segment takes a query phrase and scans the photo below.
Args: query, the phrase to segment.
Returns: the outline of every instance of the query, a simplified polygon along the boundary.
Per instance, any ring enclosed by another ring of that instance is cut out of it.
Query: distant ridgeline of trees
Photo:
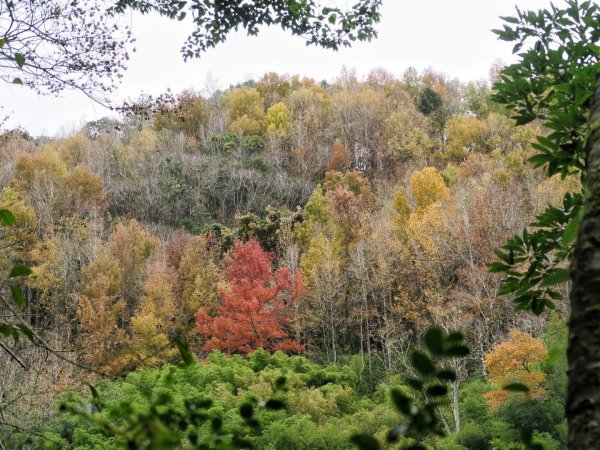
[[[53,348],[65,349],[67,357],[106,376],[123,376],[136,369],[150,369],[99,389],[111,399],[128,398],[122,390],[170,380],[169,369],[152,369],[178,361],[178,343],[187,342],[193,353],[232,374],[232,382],[216,377],[210,394],[220,418],[235,414],[248,398],[268,399],[278,375],[288,379],[287,410],[260,420],[264,434],[252,441],[255,448],[277,448],[286,430],[308,427],[316,433],[295,448],[347,448],[349,435],[363,430],[382,434],[398,417],[366,412],[373,407],[386,411],[383,383],[395,383],[393,374],[414,375],[410,354],[419,337],[433,322],[445,330],[462,329],[471,354],[446,361],[455,374],[441,412],[443,429],[456,448],[517,448],[519,422],[526,421],[537,436],[558,448],[565,442],[563,357],[545,358],[564,346],[566,304],[558,304],[553,321],[516,312],[510,298],[498,297],[502,277],[487,270],[495,249],[526,226],[548,204],[559,205],[565,193],[581,189],[578,177],[549,178],[526,162],[532,154],[530,144],[542,130],[537,120],[518,128],[505,110],[491,102],[489,81],[464,83],[437,73],[408,70],[400,80],[380,69],[361,79],[347,70],[332,84],[274,74],[205,97],[188,90],[175,98],[143,99],[128,104],[123,118],[92,121],[66,139],[33,138],[21,132],[6,132],[0,141],[1,207],[12,211],[17,221],[1,235],[3,271],[18,263],[31,267],[32,273],[23,283],[25,303],[21,317]],[[52,441],[70,439],[93,448],[119,448],[95,435],[86,438],[83,423],[55,417],[53,406],[62,393],[98,376],[47,355],[43,349],[20,341],[18,348],[28,372],[11,360],[1,360],[0,405],[5,422],[19,425],[31,439],[38,432]],[[272,356],[283,365],[273,373],[252,366],[258,348],[299,353],[304,357]],[[314,364],[336,364],[330,369],[341,374],[315,381],[303,371],[318,370]],[[517,395],[501,389],[512,382],[529,387],[526,406]],[[1,442],[21,442],[24,434],[3,428]],[[248,361],[208,355],[213,349],[229,354],[253,354]],[[175,382],[173,395],[183,402],[189,391]],[[233,374],[230,365],[242,365],[250,378]],[[151,400],[130,399],[135,411]],[[38,428],[40,417],[56,428]]]
[[[144,221],[185,228],[196,233],[216,222],[229,226],[234,225],[236,215],[252,212],[261,216],[267,206],[295,208],[304,205],[327,171],[362,171],[371,181],[396,179],[399,172],[407,173],[409,168],[432,164],[441,169],[448,163],[459,163],[472,153],[508,153],[524,149],[539,130],[536,126],[515,128],[507,113],[489,100],[489,82],[463,83],[432,71],[419,74],[409,69],[400,81],[382,70],[375,70],[362,82],[351,72],[345,72],[331,86],[310,79],[267,74],[257,82],[251,81],[206,98],[194,92],[136,100],[123,107],[128,116],[121,121],[106,119],[88,123],[78,135],[65,142],[69,149],[54,148],[58,153],[71,152],[69,164],[84,164],[102,178],[107,196],[106,207],[113,216],[129,216]]]

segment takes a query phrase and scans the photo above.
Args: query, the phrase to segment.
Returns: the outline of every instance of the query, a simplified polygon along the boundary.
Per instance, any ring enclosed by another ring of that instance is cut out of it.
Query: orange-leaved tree
[[[219,292],[221,301],[216,310],[216,314],[213,318],[203,309],[199,309],[196,315],[197,329],[201,335],[208,338],[204,346],[205,351],[219,349],[229,353],[248,353],[258,348],[263,348],[268,351],[280,350],[285,351],[299,351],[303,348],[298,342],[290,338],[286,329],[292,314],[291,304],[303,289],[300,271],[294,279],[287,268],[272,269],[273,256],[263,250],[257,240],[250,240],[246,243],[237,242],[233,251],[233,261],[227,272],[228,288]]]
[[[548,353],[540,341],[536,339],[529,334],[513,328],[509,333],[509,339],[499,344],[485,356],[485,366],[488,372],[488,380],[499,388],[488,392],[484,395],[491,409],[496,410],[508,400],[510,392],[502,387],[510,385],[523,385],[527,387],[529,398],[541,398],[546,394],[543,385],[545,378],[544,372],[535,369],[536,364],[546,358]]]

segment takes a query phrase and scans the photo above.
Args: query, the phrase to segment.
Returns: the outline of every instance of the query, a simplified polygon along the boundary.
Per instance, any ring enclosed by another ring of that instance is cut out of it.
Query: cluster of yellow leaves
[[[121,163],[125,165],[130,165],[135,164],[136,157],[156,151],[159,145],[159,140],[157,134],[151,129],[145,128],[134,135],[129,146],[119,148],[117,155],[119,158]]]
[[[536,369],[536,364],[545,359],[549,355],[540,341],[534,338],[529,334],[513,328],[509,333],[509,338],[498,345],[486,355],[484,363],[488,373],[488,380],[499,388],[491,391],[484,395],[491,409],[496,410],[508,400],[510,393],[502,389],[503,386],[516,383],[523,384],[529,388],[528,396],[535,399],[544,397],[546,393],[544,386],[545,374],[541,371]]]
[[[577,176],[568,176],[563,180],[558,173],[557,175],[546,179],[536,187],[536,192],[538,200],[537,208],[541,211],[549,204],[558,207],[563,204],[562,203],[564,196],[567,192],[579,192],[581,189],[581,182]]]
[[[132,360],[130,365],[137,367],[148,367],[157,366],[167,361],[174,359],[178,352],[173,346],[169,336],[175,329],[178,310],[178,303],[175,298],[174,289],[176,282],[176,273],[166,265],[165,260],[158,260],[148,267],[148,278],[144,286],[144,294],[137,312],[131,321],[131,339],[128,346],[127,353]]]
[[[415,208],[417,212],[421,212],[434,203],[444,200],[449,197],[449,189],[445,184],[443,178],[435,168],[431,167],[427,167],[419,171],[415,171],[410,178],[410,185],[412,194],[415,204]]]
[[[263,75],[256,85],[256,88],[264,100],[267,107],[268,107],[279,102],[287,96],[288,96],[291,89],[291,81],[289,77],[285,75],[280,75],[274,72],[270,72]]]
[[[317,186],[304,207],[304,221],[300,224],[296,226],[296,234],[303,249],[307,248],[312,238],[322,232],[325,227],[332,219],[332,215],[329,208],[329,202],[325,195],[321,186]]]
[[[81,330],[80,337],[84,351],[81,357],[83,363],[111,372],[119,372],[122,368],[120,362],[115,360],[116,352],[120,351],[125,339],[125,332],[119,325],[125,309],[125,301],[120,297],[121,272],[118,261],[103,249],[99,253],[92,263],[82,270],[81,276],[79,306],[77,314],[79,319]]]
[[[410,210],[404,189],[401,188],[394,194],[392,202],[393,209],[394,213],[393,220],[399,235],[399,236],[403,236],[405,233],[405,225],[410,215]]]
[[[99,232],[99,224],[86,218],[74,216],[65,218],[51,228],[47,228],[45,232],[32,246],[26,255],[33,274],[26,279],[27,286],[35,290],[38,301],[32,304],[37,313],[46,315],[49,319],[59,322],[71,324],[76,315],[77,305],[77,291],[80,278],[80,270],[82,265],[87,265],[95,252],[94,238]]]
[[[199,342],[195,328],[194,315],[200,307],[212,312],[218,301],[218,293],[224,277],[223,268],[227,260],[221,266],[219,248],[207,235],[193,237],[184,233],[175,233],[167,246],[161,245],[161,241],[134,220],[117,225],[94,259],[83,269],[79,289],[77,314],[81,327],[79,335],[83,350],[82,361],[109,373],[118,374],[141,367],[154,367],[172,361],[177,353],[173,340],[178,336],[187,341],[193,349]]]
[[[83,216],[98,213],[104,207],[106,198],[103,181],[100,176],[85,166],[78,163],[81,158],[81,152],[84,144],[80,142],[79,138],[75,137],[61,144],[58,151],[49,146],[38,153],[21,153],[17,158],[14,177],[11,183],[12,188],[22,195],[26,196],[36,205],[36,209],[46,212],[42,218],[46,224],[52,224],[63,217],[76,215]]]
[[[412,214],[407,221],[405,227],[407,234],[411,236],[412,241],[418,244],[419,248],[419,253],[430,262],[437,259],[439,254],[438,236],[447,230],[451,220],[457,217],[456,211],[456,205],[452,202],[436,202],[431,204],[424,210]]]
[[[317,301],[324,296],[331,302],[335,302],[338,288],[335,287],[340,284],[342,272],[341,261],[331,240],[323,234],[320,234],[312,240],[306,252],[302,257],[301,264],[303,275],[307,287],[306,295],[309,302],[312,300]]]
[[[67,168],[61,159],[57,151],[51,148],[46,148],[37,154],[27,153],[21,153],[17,158],[13,183],[19,188],[23,190],[27,190],[27,186],[32,184],[37,179],[43,178],[48,178],[56,184],[67,174]]]
[[[32,269],[32,274],[27,281],[28,285],[40,292],[40,299],[43,304],[53,297],[56,292],[61,292],[64,284],[67,278],[66,273],[68,268],[62,260],[61,243],[57,237],[51,234],[46,234],[43,238],[36,243],[30,254],[31,259],[37,263]]]
[[[61,160],[69,167],[75,167],[83,162],[86,149],[90,147],[90,141],[82,134],[77,134],[63,140],[56,144],[56,150],[59,155]]]
[[[98,175],[85,166],[77,165],[69,174],[66,181],[68,191],[72,194],[73,207],[77,210],[92,211],[99,212],[104,205],[105,201],[105,194],[103,182],[99,175]]]
[[[438,259],[438,247],[436,243],[436,237],[445,230],[452,219],[455,206],[450,197],[450,192],[439,172],[434,167],[427,167],[413,173],[410,179],[411,192],[414,203],[414,210],[405,221],[405,230],[412,240],[418,244],[420,253],[424,253],[427,260]],[[404,215],[407,207],[402,205],[402,196],[396,199],[400,204],[396,207],[404,209]]]
[[[8,228],[3,229],[1,240],[6,256],[6,252],[17,253],[22,253],[27,251],[34,243],[36,239],[36,233],[38,226],[38,219],[35,211],[25,196],[13,188],[7,187],[0,195],[0,208],[4,208],[10,210],[15,217],[15,224]],[[7,263],[9,258],[5,257],[4,259]]]
[[[401,162],[424,155],[433,146],[427,130],[427,121],[411,104],[412,108],[392,113],[385,121],[385,134],[388,156],[395,162]]]
[[[181,301],[180,321],[182,331],[192,347],[198,341],[194,318],[197,311],[201,308],[210,314],[214,313],[219,300],[219,292],[224,286],[224,269],[216,263],[217,257],[217,247],[211,247],[207,236],[195,236],[190,239],[185,248],[178,267]]]
[[[459,115],[449,119],[447,123],[447,134],[446,151],[450,153],[453,159],[466,158],[467,154],[483,148],[484,143],[488,132],[487,127],[485,122],[472,116]]]
[[[78,316],[81,327],[80,336],[84,350],[82,361],[111,373],[120,373],[127,367],[136,367],[149,358],[150,353],[157,352],[164,339],[160,336],[150,336],[158,325],[157,321],[170,319],[173,309],[167,295],[172,286],[168,284],[169,277],[159,275],[156,268],[149,270],[152,280],[147,286],[142,286],[147,273],[148,262],[159,247],[161,241],[141,227],[136,220],[118,224],[105,245],[90,264],[82,269],[79,300]],[[141,318],[128,332],[126,325],[139,314]],[[156,360],[149,360],[152,365]],[[155,356],[161,356],[159,351]],[[150,342],[143,342],[146,338]]]
[[[228,92],[225,97],[224,101],[228,108],[229,128],[238,133],[246,135],[258,134],[262,130],[262,126],[265,114],[263,100],[257,90],[253,88],[242,87]]]
[[[139,298],[141,294],[141,281],[145,274],[146,263],[159,247],[160,243],[159,239],[140,226],[140,224],[133,218],[127,223],[121,223],[116,226],[113,232],[109,237],[107,245],[111,255],[116,259],[121,270],[121,284],[120,288],[129,310],[131,312]]]
[[[265,128],[268,133],[273,133],[277,135],[284,135],[288,130],[290,125],[291,113],[288,107],[284,103],[280,102],[269,107],[264,120]]]

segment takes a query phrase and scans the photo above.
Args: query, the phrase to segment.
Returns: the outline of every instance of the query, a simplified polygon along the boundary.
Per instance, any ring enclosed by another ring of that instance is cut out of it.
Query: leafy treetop
[[[308,45],[315,45],[336,50],[340,48],[350,46],[353,41],[368,41],[377,36],[374,26],[380,19],[379,10],[382,0],[360,0],[346,11],[336,7],[322,7],[316,0],[260,0],[250,1],[226,0],[217,2],[209,0],[193,0],[188,2],[179,0],[118,0],[113,9],[115,13],[121,13],[130,8],[145,13],[155,11],[167,17],[181,21],[190,16],[197,27],[188,38],[181,51],[185,59],[199,56],[205,51],[225,41],[229,33],[242,27],[251,35],[257,35],[261,26],[279,25],[283,29],[306,39]]]

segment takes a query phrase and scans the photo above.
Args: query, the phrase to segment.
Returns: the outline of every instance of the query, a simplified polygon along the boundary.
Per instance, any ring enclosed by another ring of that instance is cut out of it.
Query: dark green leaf
[[[246,403],[240,406],[240,413],[241,417],[245,419],[249,419],[253,417],[254,412],[252,404]]]
[[[25,298],[21,289],[19,286],[13,286],[10,286],[11,293],[13,300],[17,306],[18,308],[22,310],[25,306]]]
[[[411,355],[412,364],[417,371],[423,375],[427,376],[433,374],[435,370],[435,366],[434,365],[428,356],[421,352],[417,351],[413,351]]]
[[[180,338],[175,339],[175,344],[181,356],[183,361],[183,365],[191,365],[194,361],[194,356],[186,342],[182,341]]]
[[[18,340],[18,334],[17,330],[13,327],[5,323],[1,322],[0,323],[0,334],[1,334],[7,337],[11,337],[15,338],[15,334],[16,336],[16,340]]]
[[[242,438],[236,434],[235,433],[232,439],[232,443],[234,446],[234,448],[252,448],[252,442],[246,439]]]
[[[529,157],[529,161],[535,168],[540,167],[546,164],[550,161],[552,160],[552,156],[547,154],[540,154],[532,156],[530,159]]]
[[[405,395],[398,389],[392,389],[390,393],[391,393],[392,400],[397,409],[403,414],[407,416],[411,414],[411,399]]]
[[[372,436],[367,434],[360,434],[351,436],[351,442],[361,450],[380,450],[380,445],[378,441]]]
[[[12,212],[7,209],[0,209],[0,223],[1,223],[6,226],[10,226],[10,225],[14,224],[16,219]]]
[[[94,400],[96,400],[100,399],[100,396],[96,388],[92,385],[88,385],[91,393]]]
[[[447,394],[448,390],[446,386],[442,385],[433,385],[428,388],[427,391],[428,394],[435,397],[444,396]]]
[[[441,329],[436,327],[432,327],[427,330],[425,334],[424,339],[425,344],[430,352],[434,355],[441,355],[443,352],[443,341],[444,335]]]
[[[24,324],[17,324],[16,326],[22,334],[23,334],[32,342],[34,342],[35,337],[32,330],[26,325]]]
[[[266,402],[265,406],[267,409],[278,410],[285,408],[285,405],[283,401],[275,399],[270,399]]]
[[[468,348],[469,347],[458,345],[460,346],[454,346],[449,348],[445,350],[445,356],[450,357],[462,357],[467,356],[470,352]]]
[[[503,390],[514,392],[529,392],[529,388],[525,385],[521,383],[514,383],[503,386]]]
[[[448,334],[447,338],[446,336],[446,341],[451,344],[455,344],[460,343],[464,341],[464,335],[460,332],[456,331]]]
[[[408,378],[404,381],[406,381],[406,383],[414,389],[418,391],[422,390],[423,388],[423,383],[420,381],[414,378]]]
[[[562,247],[567,248],[574,242],[577,237],[582,218],[583,218],[584,209],[580,208],[577,215],[571,219],[571,220],[566,226],[562,236]]]
[[[411,444],[407,446],[403,447],[403,450],[427,450],[427,447],[424,445],[420,443],[414,443],[416,444]]]
[[[533,434],[532,430],[528,428],[525,428],[521,430],[521,439],[523,443],[528,444],[532,444]]]
[[[510,270],[510,266],[506,264],[499,262],[494,262],[488,265],[488,267],[489,271],[493,273],[506,272],[504,271]]]
[[[25,266],[17,265],[12,268],[9,274],[9,278],[13,278],[21,276],[27,276],[31,274],[32,273],[31,269]]]
[[[394,443],[398,441],[400,437],[405,431],[406,427],[395,427],[388,432],[386,439],[388,443]]]
[[[286,377],[281,376],[283,377],[278,377],[275,382],[275,388],[278,390],[280,390],[284,388],[287,382]]]
[[[565,283],[570,281],[571,275],[570,270],[560,268],[562,269],[554,269],[546,274],[542,280],[539,286],[546,287],[553,286],[559,284]]]
[[[219,417],[215,417],[217,418],[213,418],[211,422],[211,426],[213,430],[215,433],[219,433],[221,431],[223,423],[222,419]]]
[[[456,373],[452,370],[442,370],[436,375],[438,379],[451,382],[456,381]]]
[[[25,63],[25,56],[20,53],[15,53],[14,57],[15,61],[20,69],[22,69]]]
[[[509,23],[514,24],[518,24],[519,22],[520,21],[516,18],[508,16],[501,16],[500,19]]]

